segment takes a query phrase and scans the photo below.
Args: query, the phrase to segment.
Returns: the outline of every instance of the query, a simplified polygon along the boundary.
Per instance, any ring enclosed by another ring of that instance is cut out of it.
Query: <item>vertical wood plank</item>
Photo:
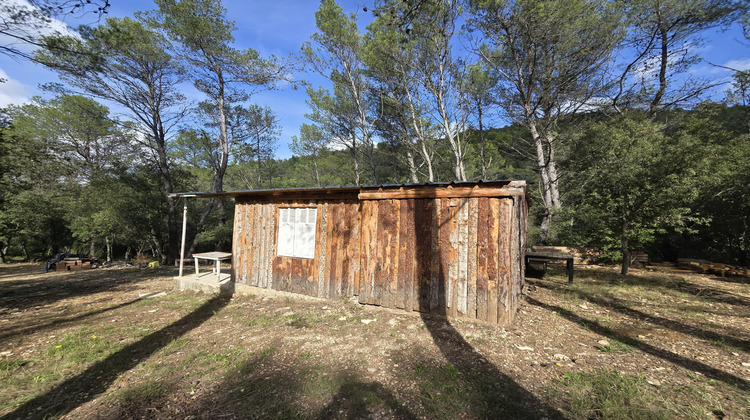
[[[360,222],[361,228],[360,246],[361,250],[360,257],[360,262],[359,303],[370,303],[371,299],[370,264],[370,260],[371,256],[369,247],[372,240],[371,231],[371,223],[372,201],[365,200],[360,203],[361,207],[361,218]]]
[[[488,313],[487,320],[492,323],[497,323],[498,285],[498,269],[497,271],[498,256],[499,226],[500,199],[495,198],[489,198],[489,239],[487,249],[488,291]]]
[[[317,290],[315,297],[324,297],[324,288],[326,276],[327,252],[327,204],[319,204],[317,207],[318,210],[316,234],[319,239],[316,244],[316,249],[315,262]]]
[[[456,310],[459,315],[466,316],[468,304],[468,259],[469,223],[469,198],[460,198],[458,210],[458,224],[457,228],[458,238],[457,278],[456,285]]]
[[[352,215],[352,205],[348,202],[343,202],[342,205],[344,209],[344,216],[341,222],[343,231],[343,235],[341,245],[342,263],[342,286],[339,292],[339,296],[351,296],[351,290],[353,289],[351,281],[351,261],[350,263],[351,253],[352,227],[351,223]]]
[[[378,264],[376,278],[376,304],[381,306],[390,307],[390,289],[389,291],[390,279],[388,276],[389,262],[390,230],[392,227],[392,219],[390,218],[392,211],[391,200],[380,200],[378,203],[378,221],[377,238],[378,240],[377,255]]]
[[[266,279],[264,287],[270,289],[272,284],[272,271],[273,261],[276,251],[275,244],[277,237],[276,227],[277,223],[277,212],[274,204],[270,204],[268,211],[268,224],[269,222],[267,237],[267,243],[268,243],[266,255],[265,268]]]
[[[441,288],[444,290],[443,281],[442,255],[440,251],[441,245],[440,239],[441,237],[442,199],[433,199],[431,234],[431,250],[432,256],[431,273],[429,294],[430,298],[430,312],[439,312],[439,308],[445,299],[441,300]]]
[[[433,228],[433,216],[434,204],[433,200],[427,199],[419,199],[415,201],[415,211],[414,216],[416,236],[415,240],[417,271],[416,286],[417,290],[414,291],[416,301],[414,309],[423,312],[430,312],[430,287],[432,274],[433,260],[432,260],[434,245],[433,233],[436,229]]]
[[[446,288],[445,292],[446,296],[446,314],[454,318],[457,314],[457,297],[458,263],[458,238],[459,234],[458,223],[459,216],[458,215],[460,199],[456,198],[451,198],[447,200],[448,202],[448,215],[443,226],[448,228],[446,233],[448,237],[448,252],[444,254],[447,264],[448,270]]]
[[[390,200],[391,210],[389,216],[391,226],[388,230],[387,261],[387,268],[388,266],[387,277],[389,280],[389,307],[403,309],[403,295],[401,295],[401,301],[399,301],[399,295],[398,291],[399,281],[398,275],[399,271],[399,253],[400,231],[400,209],[402,200],[398,199]]]
[[[477,259],[478,237],[477,233],[478,225],[478,198],[471,198],[469,201],[468,242],[467,247],[467,284],[468,288],[467,293],[467,315],[472,318],[477,318]]]
[[[331,219],[329,221],[330,230],[329,245],[329,256],[331,263],[331,276],[326,293],[326,298],[333,298],[337,295],[336,291],[339,287],[341,270],[339,258],[340,236],[341,203],[335,202],[330,205],[330,215]]]
[[[352,231],[351,232],[350,242],[347,246],[350,263],[350,281],[351,287],[346,296],[350,296],[359,295],[360,286],[359,285],[360,261],[360,216],[360,203],[357,201],[352,201],[349,205],[351,208],[351,217],[348,223]]]
[[[235,201],[235,211],[233,231],[232,252],[232,279],[237,283],[241,283],[241,263],[242,257],[241,253],[242,247],[241,240],[242,242],[242,231],[244,227],[244,207],[241,201]]]
[[[382,272],[383,254],[384,242],[382,237],[383,221],[383,215],[387,212],[385,200],[374,200],[372,205],[377,205],[373,209],[378,209],[373,214],[373,240],[371,257],[373,262],[373,271],[371,272],[372,280],[372,304],[381,305],[383,297]]]
[[[252,242],[253,254],[253,263],[251,277],[251,284],[256,287],[260,287],[260,273],[262,265],[262,254],[261,249],[263,245],[263,240],[264,238],[262,234],[263,226],[263,215],[264,205],[261,203],[257,203],[255,207],[254,218],[253,243]]]
[[[413,265],[415,250],[411,245],[411,238],[413,238],[414,232],[413,205],[414,199],[401,200],[400,206],[399,223],[399,248],[397,257],[398,259],[398,290],[397,307],[402,308],[407,310],[411,310],[411,294],[413,287],[412,283]]]
[[[261,225],[259,243],[260,250],[259,253],[258,286],[264,288],[266,287],[266,275],[265,271],[267,264],[267,249],[270,244],[268,240],[269,211],[272,204],[264,203],[261,207]]]
[[[454,223],[455,219],[450,198],[440,199],[441,203],[440,230],[440,251],[441,271],[439,287],[439,313],[445,315],[449,315],[448,309],[453,306],[452,295],[452,281],[453,260],[455,256],[455,252],[453,246],[453,237],[455,229]]]
[[[499,219],[500,223],[498,247],[498,313],[497,322],[501,324],[506,324],[509,311],[509,297],[512,295],[510,275],[511,256],[510,247],[512,246],[511,233],[511,208],[509,205],[512,201],[508,199],[501,199],[499,209]]]
[[[245,281],[247,285],[252,285],[254,270],[254,255],[255,240],[254,235],[256,223],[255,215],[257,208],[257,202],[251,201],[248,206],[248,216],[246,231],[247,232],[245,236],[247,241],[246,246]]]

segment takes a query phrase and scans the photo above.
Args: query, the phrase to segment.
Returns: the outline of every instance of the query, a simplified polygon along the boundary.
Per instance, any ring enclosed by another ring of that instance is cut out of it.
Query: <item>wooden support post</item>
[[[184,202],[183,217],[182,236],[181,243],[181,250],[180,257],[179,272],[178,276],[182,278],[183,272],[183,267],[186,236],[186,232],[187,210],[187,204],[186,202],[187,198],[183,198]]]

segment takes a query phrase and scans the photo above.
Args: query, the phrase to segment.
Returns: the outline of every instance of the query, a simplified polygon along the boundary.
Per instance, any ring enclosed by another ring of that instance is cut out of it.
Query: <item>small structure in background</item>
[[[360,303],[474,319],[505,325],[512,323],[517,311],[524,280],[524,259],[527,223],[527,194],[525,181],[482,181],[349,187],[262,190],[214,193],[177,193],[174,197],[234,197],[236,201],[234,221],[232,260],[233,291],[246,285],[326,298],[357,297]],[[181,289],[190,288],[188,276],[176,279]]]
[[[46,271],[73,271],[86,269],[97,268],[97,259],[89,255],[77,254],[59,253],[45,264],[44,269]]]

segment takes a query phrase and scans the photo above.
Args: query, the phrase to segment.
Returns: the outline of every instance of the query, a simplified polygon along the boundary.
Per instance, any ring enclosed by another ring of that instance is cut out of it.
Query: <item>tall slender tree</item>
[[[212,189],[217,192],[223,191],[223,184],[229,160],[231,146],[229,116],[230,111],[234,105],[248,101],[254,93],[272,87],[275,82],[284,76],[282,67],[277,64],[275,58],[265,59],[254,49],[239,50],[233,47],[235,24],[226,18],[226,9],[218,2],[211,0],[156,0],[158,10],[152,16],[154,23],[165,31],[173,42],[174,49],[189,73],[197,89],[207,96],[210,106],[205,106],[203,110],[210,110],[210,123],[217,127],[218,160]],[[224,201],[220,198],[216,200],[219,224],[225,223]]]
[[[302,51],[309,65],[320,74],[329,79],[333,86],[333,97],[325,98],[321,95],[328,95],[324,90],[307,90],[311,94],[311,101],[318,110],[318,116],[338,123],[324,125],[341,127],[346,125],[346,129],[330,132],[336,136],[347,135],[347,139],[342,141],[351,144],[350,148],[354,161],[356,183],[360,184],[360,174],[357,159],[359,148],[363,149],[366,154],[370,172],[371,182],[378,183],[373,155],[373,118],[371,104],[368,97],[371,87],[365,73],[366,68],[363,59],[363,39],[356,23],[356,15],[347,16],[334,0],[322,0],[315,16],[318,31],[311,36],[312,42],[307,42],[302,46]]]
[[[471,2],[470,24],[484,35],[477,52],[500,79],[501,90],[497,100],[511,120],[526,127],[530,135],[542,191],[543,218],[541,225],[539,241],[546,242],[553,216],[562,206],[559,184],[561,176],[558,172],[558,128],[560,119],[590,105],[592,98],[604,94],[606,87],[606,69],[614,49],[622,38],[620,20],[611,3],[603,0],[529,0],[509,1],[477,0]]]
[[[45,38],[45,49],[37,53],[37,60],[54,69],[65,83],[63,90],[82,94],[122,106],[141,134],[137,139],[150,160],[160,173],[167,207],[168,259],[172,261],[178,257],[179,239],[175,199],[169,196],[174,190],[174,183],[168,151],[171,132],[184,116],[187,109],[187,103],[178,86],[184,79],[184,73],[166,51],[166,41],[160,33],[149,28],[141,20],[109,18],[104,24],[94,28],[79,27],[80,38],[70,36]]]

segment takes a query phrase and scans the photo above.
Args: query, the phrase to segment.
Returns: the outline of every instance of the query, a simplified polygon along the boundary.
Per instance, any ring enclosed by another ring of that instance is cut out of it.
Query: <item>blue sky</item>
[[[285,56],[299,51],[300,47],[315,31],[314,14],[320,2],[314,0],[273,0],[269,1],[247,0],[224,0],[228,18],[235,21],[237,27],[235,47],[242,49],[250,47],[256,49],[264,56],[272,55]],[[730,71],[712,66],[709,63],[740,69],[750,69],[750,40],[743,38],[740,25],[736,24],[726,32],[712,31],[706,34],[706,42],[700,48],[705,61],[692,69],[693,74],[721,81],[730,81]],[[33,95],[43,95],[38,86],[45,83],[58,81],[56,75],[35,64],[0,55],[0,78],[5,78],[8,82],[0,84],[0,106],[28,101]],[[300,125],[306,121],[304,114],[308,112],[304,90],[287,89],[260,93],[252,101],[258,104],[271,107],[279,118],[283,130],[277,149],[277,156],[283,158],[291,156],[287,146],[292,136],[297,134]],[[154,7],[152,0],[110,0],[112,4],[109,16],[131,16],[136,10],[147,10]],[[372,7],[372,0],[338,0],[346,13],[360,13],[361,30],[370,17],[361,11],[363,6]],[[300,74],[296,76],[309,80],[315,85],[325,84],[325,80],[314,74]],[[72,27],[82,23],[95,24],[95,18],[87,17],[65,21]],[[722,86],[715,91],[714,96],[719,98],[727,86]],[[200,99],[190,86],[186,86],[186,93]]]

